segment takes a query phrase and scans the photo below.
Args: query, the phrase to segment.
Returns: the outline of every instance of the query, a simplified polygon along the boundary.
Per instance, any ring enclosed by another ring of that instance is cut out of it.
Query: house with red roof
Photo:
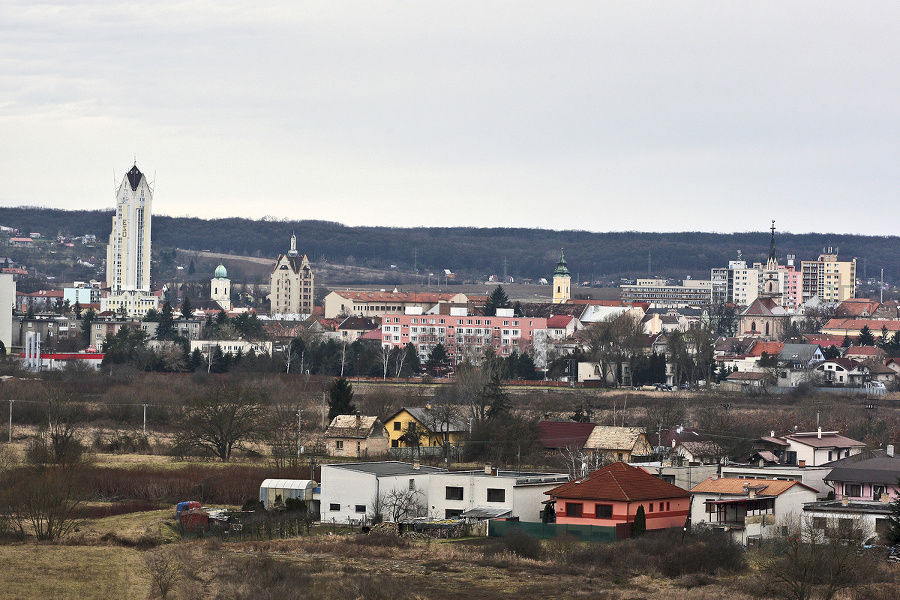
[[[801,514],[804,504],[816,501],[816,489],[798,481],[767,479],[752,479],[725,477],[711,477],[689,490],[692,496],[691,509],[691,525],[706,523],[729,532],[734,540],[746,545],[756,540],[778,534],[780,530],[779,523],[789,516]]]
[[[555,506],[556,522],[560,524],[611,526],[617,527],[617,537],[629,537],[634,518],[639,508],[643,505],[646,518],[646,530],[653,530],[684,526],[690,511],[690,495],[686,490],[661,480],[643,469],[620,462],[616,462],[591,473],[585,477],[564,484],[545,492],[551,499],[549,504]]]
[[[855,318],[835,318],[828,321],[821,329],[822,334],[832,335],[841,337],[848,336],[852,339],[859,337],[860,331],[867,326],[874,336],[878,336],[884,327],[890,335],[900,330],[900,320],[890,320]]]
[[[569,315],[554,315],[547,319],[547,333],[550,338],[560,340],[564,340],[570,337],[579,329],[581,329],[581,322],[576,318]]]

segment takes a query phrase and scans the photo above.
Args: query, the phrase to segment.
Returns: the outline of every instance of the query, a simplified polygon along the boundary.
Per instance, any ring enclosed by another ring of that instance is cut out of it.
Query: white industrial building
[[[372,518],[376,498],[385,498],[393,492],[415,492],[418,509],[408,517],[426,517],[437,519],[468,517],[479,519],[505,517],[532,522],[540,522],[545,492],[569,480],[568,475],[555,473],[528,473],[490,469],[448,472],[444,469],[394,461],[337,464],[322,465],[321,508],[322,521],[347,522]],[[382,506],[383,518],[390,520],[389,508]]]

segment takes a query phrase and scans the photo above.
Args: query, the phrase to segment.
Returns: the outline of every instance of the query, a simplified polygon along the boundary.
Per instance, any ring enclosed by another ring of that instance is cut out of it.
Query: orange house
[[[591,473],[585,477],[559,486],[547,492],[556,507],[556,522],[562,524],[614,526],[629,533],[639,506],[644,506],[647,530],[684,526],[690,509],[690,495],[688,491],[663,481],[644,470],[621,462],[616,462]]]

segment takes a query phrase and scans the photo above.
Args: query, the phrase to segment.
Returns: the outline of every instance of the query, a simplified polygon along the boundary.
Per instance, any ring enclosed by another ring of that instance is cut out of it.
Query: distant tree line
[[[315,263],[321,260],[384,269],[396,264],[402,271],[427,274],[446,268],[473,275],[502,274],[505,259],[507,273],[519,278],[548,277],[556,262],[563,246],[571,272],[582,280],[645,276],[708,278],[710,268],[726,266],[741,249],[744,260],[765,262],[771,237],[761,221],[761,231],[729,234],[697,232],[664,233],[563,231],[519,228],[423,228],[351,227],[328,221],[253,220],[240,218],[206,219],[157,215],[153,220],[153,244],[158,250],[176,247],[191,250],[208,250],[241,255],[274,257],[287,250],[291,234],[297,231],[299,249]],[[859,258],[858,276],[878,274],[883,267],[887,281],[900,280],[900,236],[871,236],[809,233],[803,234],[778,233],[777,241],[780,252],[795,254],[799,260],[814,260],[825,246],[839,247],[841,259]],[[113,211],[70,211],[32,207],[0,208],[0,224],[52,236],[59,232],[75,236],[91,233],[101,242],[109,237]]]

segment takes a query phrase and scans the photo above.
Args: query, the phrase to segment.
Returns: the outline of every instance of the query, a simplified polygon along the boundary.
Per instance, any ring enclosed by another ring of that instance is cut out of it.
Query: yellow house
[[[413,407],[404,407],[385,421],[385,426],[389,434],[391,447],[442,446],[447,435],[451,444],[456,444],[464,440],[468,429],[464,421],[448,411],[427,406],[423,408]]]

